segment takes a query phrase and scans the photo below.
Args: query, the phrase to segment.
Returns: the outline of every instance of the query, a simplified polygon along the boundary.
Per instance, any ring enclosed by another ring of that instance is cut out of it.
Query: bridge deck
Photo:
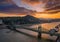
[[[0,30],[0,42],[41,42],[39,41],[44,42],[50,42],[52,40],[43,39],[41,40],[36,38],[36,33],[29,31],[23,30],[25,31],[20,30],[16,32],[12,31],[11,31],[8,29],[4,29]],[[33,35],[31,34],[30,33],[33,33]],[[28,33],[26,33],[27,31]],[[35,37],[34,38],[34,36],[35,36]]]

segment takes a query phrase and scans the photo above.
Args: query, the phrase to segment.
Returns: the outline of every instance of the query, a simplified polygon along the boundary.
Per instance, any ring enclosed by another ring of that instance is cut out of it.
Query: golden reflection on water
[[[60,24],[60,22],[52,22],[54,23],[49,23],[41,24],[43,28],[49,30],[53,28],[59,24]]]
[[[60,22],[52,22],[54,23],[49,23],[37,24],[29,26],[26,27],[37,29],[39,27],[37,26],[41,26],[43,29],[49,30],[53,28],[59,24],[60,24]]]

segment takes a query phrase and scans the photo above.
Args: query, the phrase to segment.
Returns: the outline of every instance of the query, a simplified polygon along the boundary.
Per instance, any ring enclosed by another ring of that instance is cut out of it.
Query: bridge
[[[49,34],[52,34],[48,32],[50,31],[45,31],[41,29],[41,27],[38,28],[38,30],[29,28],[24,26],[25,25],[35,25],[33,24],[23,24],[19,25],[15,24],[10,25],[12,24],[7,25],[3,23],[5,22],[2,22],[4,20],[2,20],[0,26],[4,26],[5,27],[9,26],[8,30],[9,29],[17,32],[20,32],[16,29],[19,28],[20,28],[28,30],[35,32],[39,33],[38,34],[37,37],[41,39],[42,32],[43,33],[51,35]],[[58,37],[59,36],[60,38],[60,33],[54,33],[53,36],[57,36]],[[42,22],[41,24],[43,24]],[[54,21],[53,20],[53,22],[54,22]],[[46,23],[46,22],[45,21],[45,23]],[[38,23],[37,22],[37,24],[38,24]],[[40,24],[40,23],[39,22],[39,24]]]

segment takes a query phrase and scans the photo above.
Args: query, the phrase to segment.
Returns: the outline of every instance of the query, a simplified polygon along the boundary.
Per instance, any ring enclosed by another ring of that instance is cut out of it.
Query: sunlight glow
[[[52,14],[40,14],[34,13],[36,14],[30,14],[33,16],[37,18],[42,18],[49,19],[49,18],[53,19],[60,18],[60,13]],[[0,13],[0,17],[22,17],[27,15],[25,14],[18,14],[8,13],[10,14],[4,13]]]
[[[0,17],[22,17],[27,15],[24,14],[19,14],[7,13],[0,13]]]
[[[60,11],[59,13],[53,14],[37,14],[36,12],[34,16],[33,14],[34,17],[41,18],[48,18],[46,19],[50,18],[54,18],[52,19],[59,18],[60,18]]]

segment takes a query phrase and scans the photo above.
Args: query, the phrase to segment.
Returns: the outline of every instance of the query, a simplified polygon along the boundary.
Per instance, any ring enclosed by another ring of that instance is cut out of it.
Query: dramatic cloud
[[[54,11],[50,13],[55,13],[60,12],[60,0],[48,0],[48,2],[46,4],[46,11],[49,11],[54,10]]]
[[[43,3],[39,0],[22,0],[23,3],[26,3],[33,6]]]
[[[0,0],[0,2],[6,1],[4,0]]]
[[[11,0],[19,7],[23,7],[28,9],[31,10],[35,11],[40,12],[44,11],[45,4],[41,2],[43,1],[41,0],[42,1],[38,0],[19,0],[15,1],[17,0]]]
[[[33,10],[29,10],[22,7],[18,7],[18,6],[14,4],[8,3],[8,1],[3,1],[5,0],[2,1],[0,0],[1,1],[0,6],[0,13],[13,13],[17,14],[15,13],[20,14],[25,14],[33,12],[31,11]]]
[[[55,10],[51,12],[48,12],[48,13],[57,13],[57,12],[60,12],[59,8],[60,9],[60,0],[0,0],[0,6],[2,5],[4,5],[4,6],[9,6],[9,5],[14,4],[14,5],[17,5],[18,7],[23,7],[29,10],[32,10],[32,11],[37,11],[37,12],[51,11],[52,10]],[[6,2],[8,2],[6,3]],[[1,8],[1,7],[0,8]],[[0,9],[1,10],[1,9]],[[56,10],[56,11],[55,11]]]
[[[60,0],[18,0],[16,1],[16,0],[13,0],[13,1],[16,5],[20,7],[24,7],[30,10],[33,10],[38,12],[42,12],[46,10],[46,11],[57,10],[57,11],[53,11],[53,12],[51,12],[51,13],[56,13],[60,11],[58,9],[60,9]],[[50,13],[50,12],[49,13]]]

